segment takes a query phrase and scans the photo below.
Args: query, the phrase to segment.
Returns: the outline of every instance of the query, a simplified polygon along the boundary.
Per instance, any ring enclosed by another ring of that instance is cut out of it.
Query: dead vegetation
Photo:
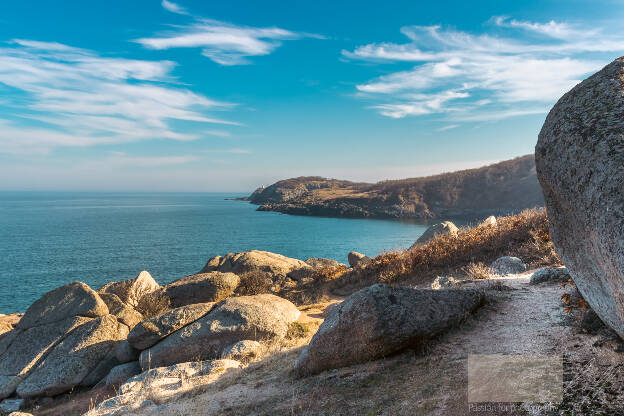
[[[135,309],[143,315],[144,319],[148,319],[157,316],[159,316],[172,309],[170,299],[162,291],[158,290],[141,297]]]
[[[450,234],[440,235],[425,244],[417,245],[408,250],[387,252],[375,257],[372,261],[357,267],[331,282],[331,288],[339,288],[348,286],[363,287],[377,282],[392,283],[420,283],[442,275],[465,275],[479,279],[488,278],[490,273],[488,265],[499,257],[507,255],[520,257],[530,268],[560,263],[549,235],[547,218],[545,209],[530,209],[515,215],[498,218],[495,226],[483,224],[470,228],[462,228],[456,236]]]

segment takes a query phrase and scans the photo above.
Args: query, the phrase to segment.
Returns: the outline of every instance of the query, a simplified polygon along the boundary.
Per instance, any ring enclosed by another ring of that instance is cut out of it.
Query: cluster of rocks
[[[58,395],[79,387],[89,387],[99,383],[118,384],[146,370],[191,361],[208,361],[227,357],[244,362],[260,353],[262,341],[273,342],[286,336],[289,324],[298,319],[299,311],[290,301],[271,294],[231,297],[237,290],[245,271],[260,269],[276,280],[285,278],[292,271],[312,271],[322,263],[321,259],[311,259],[310,264],[270,253],[255,252],[235,253],[211,259],[201,273],[185,277],[162,287],[144,270],[135,279],[108,283],[96,291],[82,282],[73,282],[48,292],[30,306],[24,314],[0,316],[0,325],[4,331],[0,336],[0,399],[16,400]],[[164,300],[170,309],[165,312],[148,318],[150,305]]]

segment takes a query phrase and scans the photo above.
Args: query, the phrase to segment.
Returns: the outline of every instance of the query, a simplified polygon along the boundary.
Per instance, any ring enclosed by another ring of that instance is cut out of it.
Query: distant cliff
[[[544,205],[542,193],[536,177],[534,155],[528,155],[484,167],[426,177],[384,181],[373,184],[361,183],[318,177],[300,177],[283,180],[267,187],[258,188],[246,199],[259,206],[259,211],[273,211],[296,215],[362,218],[416,218],[427,219],[457,217],[475,217],[507,214],[525,209]]]

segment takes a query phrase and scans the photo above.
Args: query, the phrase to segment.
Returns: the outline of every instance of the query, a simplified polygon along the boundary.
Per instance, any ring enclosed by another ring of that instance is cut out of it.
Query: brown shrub
[[[145,319],[161,315],[166,312],[172,309],[170,299],[161,290],[157,290],[148,294],[147,294],[140,299],[135,309],[141,313]]]
[[[240,283],[236,291],[236,295],[254,295],[267,293],[271,293],[271,287],[273,282],[268,273],[258,270],[253,270],[240,274]]]
[[[340,277],[348,271],[347,267],[343,264],[336,266],[328,266],[315,269],[315,270],[308,276],[316,281],[328,281],[336,279]]]
[[[481,262],[475,263],[471,261],[464,269],[466,275],[473,279],[489,279],[492,274],[492,270],[490,266],[488,266]]]
[[[531,267],[554,264],[559,262],[548,232],[548,222],[545,209],[530,209],[515,215],[498,218],[496,226],[484,225],[461,229],[457,236],[449,234],[439,235],[428,243],[415,246],[408,250],[383,253],[361,267],[356,268],[342,278],[336,280],[335,287],[346,286],[363,286],[378,282],[392,282],[423,281],[439,275],[447,275],[455,273],[466,273],[467,267],[476,272],[477,263],[490,264],[499,257],[507,255],[518,256]]]

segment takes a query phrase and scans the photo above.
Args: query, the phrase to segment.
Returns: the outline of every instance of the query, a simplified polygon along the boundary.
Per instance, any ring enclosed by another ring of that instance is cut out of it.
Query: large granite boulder
[[[199,273],[205,273],[213,271],[230,272],[240,275],[246,272],[257,271],[261,271],[270,274],[274,280],[284,278],[295,269],[310,268],[308,264],[300,260],[265,251],[251,250],[251,251],[236,253],[230,253],[224,256],[218,256],[211,258]]]
[[[133,307],[136,307],[143,296],[157,290],[160,286],[153,278],[150,273],[146,271],[142,271],[136,278],[123,281],[107,283],[97,291],[100,293],[109,293],[117,295],[123,302]]]
[[[172,307],[178,307],[193,304],[211,302],[218,302],[230,296],[236,289],[241,281],[235,273],[223,273],[215,271],[187,276],[168,284],[158,291],[169,299]]]
[[[409,347],[421,346],[425,341],[440,334],[457,325],[483,304],[485,294],[476,290],[421,290],[408,287],[394,287],[383,284],[376,284],[352,294],[330,313],[296,362],[295,369],[300,375],[313,374],[328,369],[351,365],[383,357]]]
[[[94,318],[105,315],[109,313],[108,309],[106,305],[96,292],[92,290],[89,286],[81,282],[72,282],[46,293],[29,307],[24,315],[16,327],[23,330],[36,326],[58,322],[72,316],[78,316]]]
[[[140,361],[143,368],[158,367],[194,360],[202,360],[219,358],[224,349],[238,341],[248,339],[256,340],[281,339],[286,335],[290,323],[298,319],[300,312],[292,303],[285,299],[269,294],[235,297],[227,299],[205,316],[171,334],[157,344],[141,353]]]
[[[143,320],[142,314],[137,311],[132,307],[124,303],[117,295],[110,293],[101,293],[100,296],[109,309],[110,314],[115,315],[120,322],[132,329],[137,324]]]
[[[578,289],[600,318],[620,336],[624,337],[624,235],[624,140],[624,57],[620,57],[573,88],[560,99],[549,113],[539,135],[535,153],[537,173],[545,197],[550,227],[550,234],[561,260],[567,267]]]
[[[31,305],[17,324],[15,328],[0,339],[0,398],[5,398],[14,393],[16,389],[62,340],[75,329],[97,317],[108,315],[108,308],[96,292],[84,283],[74,282],[55,289],[45,294]]]
[[[325,258],[309,258],[305,260],[305,263],[312,267],[313,269],[332,268],[336,268],[344,266],[346,267],[344,264],[334,260]]]
[[[423,244],[434,239],[438,235],[449,234],[453,235],[457,235],[459,229],[455,224],[450,221],[445,221],[440,223],[434,224],[427,228],[425,232],[417,239],[415,244]]]
[[[114,357],[114,349],[118,341],[126,338],[128,331],[126,326],[119,323],[113,315],[106,315],[90,321],[76,328],[54,347],[52,351],[43,359],[17,388],[17,394],[21,397],[27,398],[44,395],[51,396],[68,391],[78,385],[93,385],[107,375],[110,369],[117,363],[110,357]]]
[[[209,313],[213,308],[216,303],[210,302],[188,305],[174,309],[159,316],[148,319],[135,326],[129,334],[127,340],[135,348],[141,350],[147,349],[174,332],[186,326]]]
[[[83,324],[89,322],[91,318],[73,316],[51,324],[36,326],[24,330],[20,329],[13,330],[0,340],[0,398],[4,398],[13,394],[18,386],[30,373],[37,363],[49,353],[59,341],[63,339],[68,333]]]

